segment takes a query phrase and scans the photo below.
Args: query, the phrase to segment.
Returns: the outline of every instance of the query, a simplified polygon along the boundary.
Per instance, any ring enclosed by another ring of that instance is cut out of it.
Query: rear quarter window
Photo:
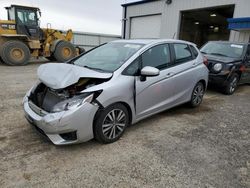
[[[194,57],[197,58],[199,54],[195,47],[191,45],[190,44],[190,48],[192,52]]]
[[[192,54],[190,50],[189,45],[185,44],[180,43],[176,44],[173,44],[176,60],[177,65],[178,63],[182,63],[187,62],[193,59]]]

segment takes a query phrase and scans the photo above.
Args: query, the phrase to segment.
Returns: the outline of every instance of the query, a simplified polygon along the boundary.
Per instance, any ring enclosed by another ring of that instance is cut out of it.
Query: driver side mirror
[[[156,68],[149,66],[145,66],[147,67],[142,68],[140,75],[141,75],[141,81],[145,81],[146,79],[146,77],[151,77],[158,76],[160,74],[160,70]]]

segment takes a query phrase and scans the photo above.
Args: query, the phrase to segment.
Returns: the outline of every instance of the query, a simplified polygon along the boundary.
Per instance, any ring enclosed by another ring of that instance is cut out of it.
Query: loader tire
[[[74,46],[69,42],[65,41],[61,41],[56,47],[54,54],[55,59],[59,62],[64,62],[70,59],[71,59],[76,56],[76,50]]]
[[[26,65],[28,62],[30,58],[30,51],[27,45],[20,41],[16,41],[12,40],[14,41],[7,41],[7,42],[3,44],[0,54],[2,59],[5,64],[13,66],[17,66]]]

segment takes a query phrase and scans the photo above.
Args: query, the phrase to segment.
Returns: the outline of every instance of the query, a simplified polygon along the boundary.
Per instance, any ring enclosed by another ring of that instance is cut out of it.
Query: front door
[[[171,61],[169,46],[168,44],[162,44],[153,47],[144,52],[141,56],[141,67],[149,66],[157,68],[160,70],[160,75],[153,77],[147,77],[146,80],[141,80],[140,76],[136,77],[136,112],[138,120],[145,117],[162,110],[166,108],[171,105],[174,92],[174,86],[172,69],[167,69],[168,65]]]

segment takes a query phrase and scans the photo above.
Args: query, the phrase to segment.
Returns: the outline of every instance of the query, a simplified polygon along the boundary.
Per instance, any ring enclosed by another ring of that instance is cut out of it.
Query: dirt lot
[[[11,67],[0,65],[0,119],[0,187],[165,187],[200,187],[209,188],[216,187],[220,188],[227,187],[237,188],[244,187],[250,187],[250,85],[241,86],[234,96],[225,96],[214,91],[209,90],[201,107],[197,109],[193,109],[183,106],[161,113],[128,128],[122,139],[115,143],[107,145],[102,145],[94,141],[78,145],[58,147],[39,135],[37,131],[29,125],[23,116],[22,99],[25,93],[36,80],[36,69],[39,64],[33,64],[23,67]]]

